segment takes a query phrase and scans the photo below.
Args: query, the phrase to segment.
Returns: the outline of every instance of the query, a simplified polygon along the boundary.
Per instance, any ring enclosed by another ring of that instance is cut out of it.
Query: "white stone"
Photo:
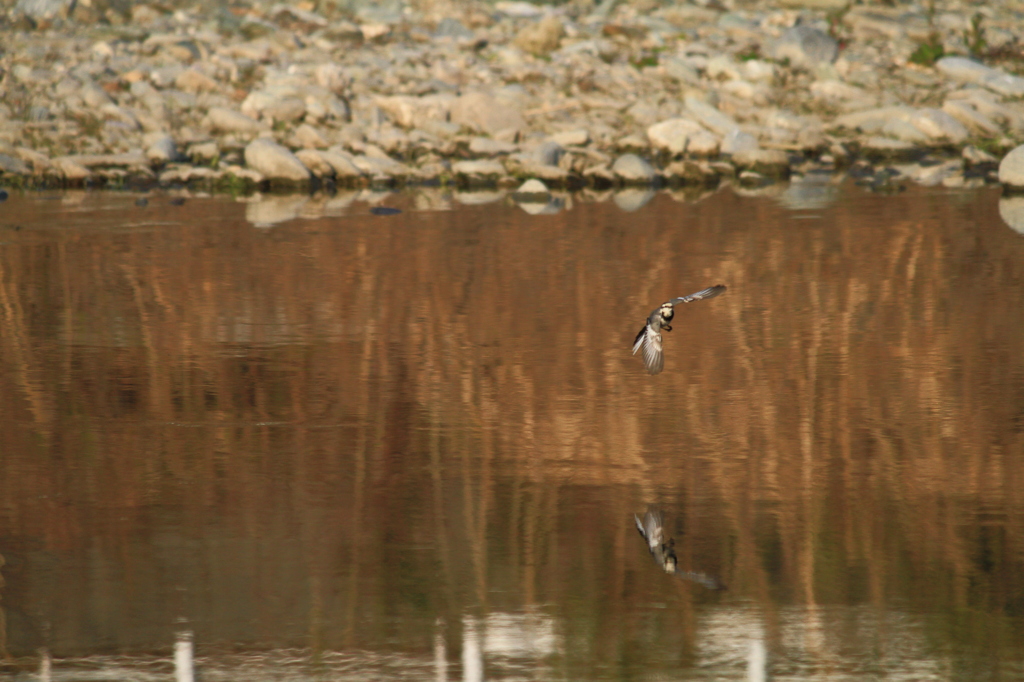
[[[1024,188],[1024,144],[1012,150],[1004,157],[1000,163],[998,171],[999,182],[1003,184],[1018,188]]]
[[[684,100],[686,108],[701,125],[722,137],[732,130],[738,128],[738,124],[733,119],[710,104],[692,95],[687,95]]]
[[[773,63],[757,59],[752,59],[743,63],[741,69],[743,75],[746,80],[770,84],[774,83],[778,72],[777,68]]]
[[[689,137],[687,151],[689,154],[699,156],[716,156],[719,152],[720,146],[720,142],[717,136],[705,130],[700,130]]]
[[[683,154],[687,149],[690,136],[703,131],[702,127],[697,123],[691,120],[683,118],[674,118],[654,124],[647,129],[647,136],[654,148],[668,151],[673,154]]]
[[[898,168],[902,174],[917,183],[926,186],[935,186],[941,184],[946,179],[962,172],[963,163],[960,159],[930,166],[912,165]]]
[[[496,160],[486,159],[479,160],[466,160],[457,162],[452,165],[452,170],[454,174],[476,177],[504,176],[506,173],[504,166]]]
[[[334,171],[332,166],[321,154],[320,150],[314,149],[302,149],[295,152],[296,156],[303,165],[316,177],[328,177],[334,175]]]
[[[705,71],[710,78],[718,80],[723,78],[733,80],[741,78],[740,66],[730,55],[724,54],[720,54],[709,59],[705,67]]]
[[[537,195],[550,194],[548,187],[540,180],[535,178],[532,178],[525,181],[515,192],[515,194],[522,195]]]
[[[88,83],[82,87],[79,93],[84,103],[89,107],[98,109],[105,104],[112,104],[113,100],[108,93],[98,86],[92,83]]]
[[[723,84],[720,89],[723,92],[744,99],[761,102],[766,101],[770,90],[762,84],[755,84],[742,79],[727,82]]]
[[[725,135],[722,141],[720,150],[724,154],[734,155],[738,153],[755,150],[759,147],[757,138],[752,135],[737,128],[731,131]]]
[[[955,144],[965,143],[969,136],[969,132],[967,128],[949,114],[941,110],[933,108],[925,108],[918,111],[911,119],[911,123],[931,138],[937,140],[947,140]]]
[[[1018,77],[963,57],[944,57],[936,62],[935,66],[937,70],[953,80],[978,84],[1002,95],[1017,97],[1024,96],[1024,78]]]
[[[916,144],[925,144],[931,141],[931,137],[911,122],[898,118],[893,118],[886,121],[880,132],[884,134],[903,141]]]
[[[37,151],[24,147],[17,147],[14,151],[18,158],[26,163],[31,165],[33,172],[38,173],[44,172],[52,166],[48,156]]]
[[[862,148],[874,152],[887,155],[900,155],[911,151],[915,149],[915,145],[910,142],[885,137],[871,136],[862,141]]]
[[[351,157],[351,161],[361,173],[378,178],[395,178],[406,177],[412,174],[411,168],[385,155],[381,156],[365,154]]]
[[[245,149],[244,155],[246,164],[268,178],[273,179],[280,179],[301,182],[310,179],[310,172],[291,151],[270,139],[260,138],[250,143]]]
[[[310,125],[305,123],[298,126],[292,136],[290,142],[299,147],[307,149],[323,149],[328,147],[329,143],[317,129]]]
[[[611,170],[618,177],[627,182],[644,182],[649,183],[654,181],[655,177],[655,172],[653,167],[645,160],[634,154],[625,154],[616,159]]]
[[[59,157],[52,160],[52,165],[60,175],[69,180],[83,180],[91,177],[91,171],[85,166],[77,162],[73,158],[67,157]]]
[[[966,145],[962,151],[962,156],[969,165],[994,164],[998,162],[997,158],[991,154],[972,145]]]
[[[869,98],[870,94],[863,89],[838,80],[829,79],[817,81],[811,84],[810,91],[815,98],[825,100],[860,100]]]
[[[435,94],[420,97],[401,95],[374,98],[375,104],[385,111],[396,124],[406,128],[422,127],[426,120],[447,120],[451,106],[455,99],[453,95]]]
[[[195,69],[190,68],[183,71],[179,74],[175,80],[176,87],[186,92],[196,93],[205,92],[213,92],[219,88],[218,83],[208,76]]]
[[[339,149],[331,148],[333,149],[319,151],[319,156],[331,166],[336,176],[340,178],[346,178],[361,177],[363,174],[353,161],[351,155]]]
[[[590,135],[587,129],[581,128],[554,133],[547,139],[564,147],[585,145],[591,140]]]
[[[907,106],[891,106],[850,113],[836,118],[832,126],[851,129],[860,129],[866,131],[876,131],[882,128],[889,120],[896,119],[909,122],[915,113],[915,109]]]
[[[830,63],[834,61],[838,53],[838,43],[834,38],[817,29],[807,25],[797,25],[784,31],[778,40],[769,47],[770,56],[778,60],[788,59],[791,65],[811,69],[822,63]]]
[[[942,110],[967,127],[984,136],[992,137],[1000,133],[1000,127],[988,117],[981,113],[966,101],[947,99],[943,105]]]
[[[455,123],[495,136],[498,132],[511,129],[522,130],[527,127],[519,104],[514,98],[498,96],[494,93],[471,92],[460,96],[451,103],[450,120]]]
[[[249,133],[254,134],[266,129],[265,125],[239,112],[223,107],[214,107],[208,110],[207,118],[212,129],[223,132],[238,133]]]
[[[495,9],[511,17],[520,18],[533,18],[541,16],[545,10],[540,7],[524,0],[501,0],[495,4]]]

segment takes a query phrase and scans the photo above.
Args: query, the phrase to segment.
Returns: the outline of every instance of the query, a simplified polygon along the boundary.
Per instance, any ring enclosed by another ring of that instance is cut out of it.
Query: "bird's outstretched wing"
[[[639,349],[643,348],[643,359],[648,373],[652,375],[660,373],[664,365],[662,338],[661,333],[652,329],[650,325],[646,324],[637,335],[633,347],[634,356]]]
[[[726,291],[727,287],[723,285],[716,285],[686,296],[677,298],[672,301],[673,304],[681,303],[685,303],[712,298]]]
[[[640,534],[647,542],[649,550],[653,551],[664,543],[663,518],[662,513],[653,507],[646,512],[643,522],[637,515],[634,515],[635,524]]]

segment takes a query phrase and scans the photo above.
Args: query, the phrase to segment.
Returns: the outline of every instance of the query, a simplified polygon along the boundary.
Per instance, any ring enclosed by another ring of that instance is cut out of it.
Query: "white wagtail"
[[[674,308],[677,304],[691,302],[715,297],[727,290],[725,285],[716,285],[690,295],[673,299],[662,304],[650,314],[645,325],[637,335],[633,347],[633,355],[642,347],[644,363],[649,374],[653,375],[661,372],[664,365],[661,330],[672,331],[670,324],[674,316]]]
[[[649,552],[656,563],[667,573],[674,575],[679,578],[697,583],[710,590],[722,590],[726,589],[722,583],[714,577],[701,572],[680,570],[677,556],[674,549],[675,542],[673,538],[666,539],[663,524],[663,515],[661,511],[652,506],[646,513],[642,523],[638,516],[634,515],[635,524],[641,536],[646,540]]]

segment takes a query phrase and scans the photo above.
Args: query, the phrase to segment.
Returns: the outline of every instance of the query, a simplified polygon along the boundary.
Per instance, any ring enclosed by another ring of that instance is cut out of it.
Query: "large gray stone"
[[[149,145],[145,152],[146,157],[153,163],[158,164],[168,163],[177,159],[178,155],[177,147],[173,137],[167,134],[159,134],[149,139]]]
[[[1004,157],[999,166],[998,175],[1000,183],[1016,188],[1024,189],[1024,144],[1012,150]]]
[[[634,154],[624,154],[615,161],[611,169],[615,176],[628,183],[653,183],[656,174],[654,168],[645,160]]]
[[[286,148],[267,138],[260,138],[250,143],[245,149],[244,156],[247,165],[268,178],[301,182],[309,180],[310,172],[292,152]]]
[[[771,45],[770,52],[772,57],[779,60],[788,59],[791,65],[808,69],[812,69],[821,64],[827,64],[835,61],[838,54],[838,42],[827,34],[813,27],[804,25],[798,25],[786,30],[775,43]]]
[[[533,156],[535,161],[539,164],[545,166],[558,166],[566,152],[564,148],[556,142],[548,140],[540,144],[534,151]]]

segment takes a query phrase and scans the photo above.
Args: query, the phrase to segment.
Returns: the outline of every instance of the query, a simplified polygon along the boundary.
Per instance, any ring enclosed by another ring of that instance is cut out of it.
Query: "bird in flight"
[[[673,537],[666,540],[663,524],[663,515],[661,511],[652,506],[646,513],[642,522],[638,516],[634,515],[635,524],[641,536],[646,540],[649,552],[654,560],[664,571],[681,579],[694,582],[714,591],[726,589],[725,585],[714,577],[701,572],[681,570],[678,565],[678,559],[674,549],[675,543]]]
[[[715,297],[725,291],[727,287],[723,285],[716,285],[686,296],[673,299],[664,303],[652,312],[648,318],[645,325],[636,336],[633,347],[634,356],[642,347],[644,363],[648,373],[652,375],[660,373],[664,365],[661,330],[672,331],[670,324],[674,316],[674,309],[676,305]]]

